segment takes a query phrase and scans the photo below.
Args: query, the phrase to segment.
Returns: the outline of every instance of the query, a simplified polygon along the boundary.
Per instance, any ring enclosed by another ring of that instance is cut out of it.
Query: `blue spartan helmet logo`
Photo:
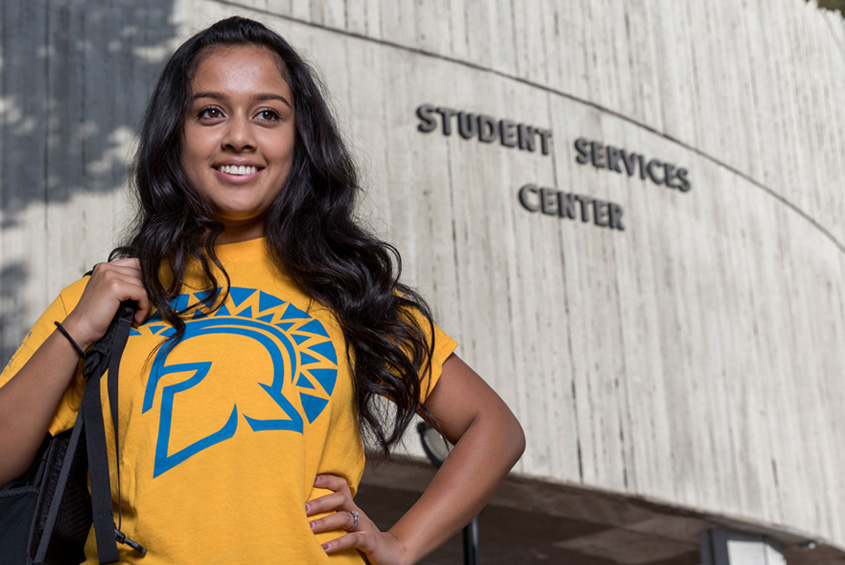
[[[210,315],[197,309],[194,319],[187,321],[185,333],[179,344],[207,335],[222,334],[251,338],[263,346],[272,360],[273,374],[272,383],[257,383],[272,399],[281,410],[283,417],[272,419],[256,419],[243,414],[245,420],[253,431],[284,430],[303,433],[304,420],[311,424],[327,406],[328,400],[303,391],[299,393],[303,414],[283,395],[284,386],[311,389],[317,388],[302,372],[307,371],[329,397],[332,393],[337,379],[337,359],[334,346],[320,321],[285,301],[256,289],[232,287],[225,305]],[[165,344],[158,351],[152,366],[143,401],[142,414],[152,409],[159,383],[166,375],[177,374],[188,375],[182,380],[162,387],[161,407],[153,476],[157,477],[200,452],[233,437],[238,425],[238,407],[234,404],[224,425],[218,430],[173,453],[169,451],[174,405],[177,395],[186,392],[201,382],[210,372],[213,361],[167,364],[167,358],[172,349]],[[176,331],[171,326],[162,323],[160,314],[156,313],[145,326],[155,334],[168,337]],[[173,307],[184,311],[191,299],[200,300],[208,294],[204,293],[182,294],[173,301]],[[309,341],[313,343],[307,347],[302,344]],[[253,315],[253,306],[258,308]]]

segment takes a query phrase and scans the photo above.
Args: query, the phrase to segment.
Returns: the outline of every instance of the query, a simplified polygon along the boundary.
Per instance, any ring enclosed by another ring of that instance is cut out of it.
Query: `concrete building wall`
[[[3,1],[0,26],[0,328],[4,358],[58,290],[107,254],[129,213],[123,173],[151,79],[180,40],[222,16],[238,14],[263,20],[304,51],[321,71],[370,189],[361,213],[404,254],[406,279],[429,296],[441,325],[461,342],[460,353],[496,388],[523,421],[530,444],[516,471],[555,483],[579,485],[805,532],[845,546],[845,492],[838,474],[845,465],[845,298],[845,155],[845,28],[837,17],[801,0],[633,1],[303,1],[122,0],[107,3]],[[505,120],[551,132],[546,155],[538,133],[534,151],[462,137],[453,116],[450,135],[444,135],[442,114],[422,111],[437,127],[425,134],[417,110],[422,104]],[[571,204],[574,218],[561,217],[560,203]]]

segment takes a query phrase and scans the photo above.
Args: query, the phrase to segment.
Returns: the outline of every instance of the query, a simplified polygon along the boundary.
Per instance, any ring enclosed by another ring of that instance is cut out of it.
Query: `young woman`
[[[432,323],[425,301],[398,280],[392,250],[353,222],[357,184],[355,170],[310,69],[283,39],[259,23],[237,17],[221,21],[191,38],[176,51],[161,74],[145,115],[133,176],[140,207],[134,230],[113,261],[96,266],[92,275],[67,287],[41,317],[0,378],[0,485],[21,474],[30,464],[46,432],[54,434],[72,427],[83,387],[79,354],[100,339],[122,300],[138,302],[134,328],[121,361],[119,411],[120,491],[123,533],[150,549],[145,557],[122,545],[122,563],[415,563],[453,535],[475,515],[524,449],[522,430],[507,406],[453,351],[456,344]],[[364,468],[363,433],[385,452],[399,439],[415,412],[435,424],[456,447],[418,502],[389,531],[381,532],[352,499]],[[89,563],[97,563],[92,532],[86,552]],[[395,409],[384,414],[378,397],[390,398]],[[113,471],[112,492],[117,497],[117,476]]]

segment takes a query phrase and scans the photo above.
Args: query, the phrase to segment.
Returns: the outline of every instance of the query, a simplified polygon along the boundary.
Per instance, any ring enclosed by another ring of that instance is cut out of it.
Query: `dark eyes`
[[[256,117],[263,120],[270,121],[275,121],[281,119],[281,116],[276,111],[269,109],[264,109],[259,112]]]
[[[201,119],[217,119],[222,117],[222,113],[219,108],[213,107],[207,107],[202,109],[197,113],[197,117]]]
[[[217,120],[223,118],[224,114],[220,108],[213,106],[201,108],[197,113],[197,118],[201,120]],[[281,120],[281,115],[276,111],[272,109],[262,109],[255,114],[254,119],[266,122],[272,122]]]

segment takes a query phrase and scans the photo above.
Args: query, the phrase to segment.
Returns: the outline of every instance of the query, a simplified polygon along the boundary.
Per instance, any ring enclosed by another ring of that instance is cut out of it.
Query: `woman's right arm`
[[[25,365],[0,389],[0,486],[23,474],[31,464],[63,396],[80,365],[79,355],[69,340],[56,329],[32,355]],[[121,302],[127,300],[134,300],[139,304],[134,319],[136,325],[144,321],[149,311],[149,303],[142,281],[138,260],[124,259],[97,265],[78,303],[64,320],[58,320],[81,348],[86,350],[104,335]]]

